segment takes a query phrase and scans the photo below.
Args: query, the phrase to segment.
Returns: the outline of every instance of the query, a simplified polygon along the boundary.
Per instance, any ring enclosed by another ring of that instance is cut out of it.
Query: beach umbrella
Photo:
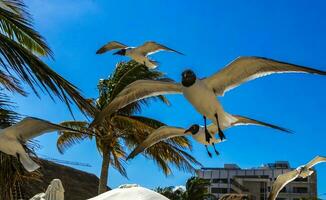
[[[158,193],[149,189],[140,186],[135,184],[127,184],[129,185],[124,185],[120,186],[117,188],[104,193],[90,199],[88,200],[169,200],[169,199]]]

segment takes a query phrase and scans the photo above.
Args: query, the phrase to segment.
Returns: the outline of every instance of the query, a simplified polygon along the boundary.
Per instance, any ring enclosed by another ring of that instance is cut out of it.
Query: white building
[[[272,184],[279,175],[294,169],[290,167],[289,162],[280,161],[273,163],[267,164],[262,167],[247,169],[242,169],[235,164],[225,164],[223,168],[200,168],[196,173],[200,178],[209,179],[212,184],[208,190],[219,198],[224,194],[232,193],[243,194],[247,194],[255,200],[267,200],[270,190]],[[298,200],[302,198],[307,198],[311,199],[317,197],[317,177],[316,172],[311,176],[305,179],[299,178],[289,184],[282,190],[278,196],[278,199],[283,200]]]

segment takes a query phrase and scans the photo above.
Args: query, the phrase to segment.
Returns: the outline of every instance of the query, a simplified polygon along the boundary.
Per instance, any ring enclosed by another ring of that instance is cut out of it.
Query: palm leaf
[[[14,124],[19,120],[20,120],[20,115],[12,110],[14,108],[13,104],[10,100],[8,96],[5,94],[0,92],[0,128],[5,128],[10,126]]]
[[[110,148],[110,153],[112,157],[110,160],[111,164],[119,173],[125,177],[127,177],[127,173],[125,167],[125,163],[126,153],[121,145],[119,141],[115,141],[113,147]]]
[[[92,138],[91,134],[85,134],[77,132],[63,131],[59,131],[59,137],[57,140],[57,148],[60,153],[63,154],[67,149],[76,144],[78,144],[86,139],[92,139]],[[88,123],[87,122],[77,121],[64,121],[66,122],[62,122],[60,125],[71,128],[72,129],[87,133],[89,131],[87,127],[88,127]]]
[[[0,83],[4,88],[5,89],[12,92],[16,92],[24,96],[27,96],[26,92],[23,90],[20,84],[20,81],[14,77],[5,73],[4,72],[0,70]]]
[[[8,10],[2,9],[0,11],[0,32],[5,35],[21,44],[27,49],[42,56],[52,56],[52,52],[42,37],[38,32],[33,29],[31,19],[27,13],[26,8],[23,2],[19,0],[4,1],[2,0],[4,5],[6,5],[13,10],[21,14],[17,15],[16,13],[7,11]]]
[[[98,102],[98,108],[102,109],[118,95],[126,86],[135,81],[141,79],[150,79],[152,80],[161,78],[164,76],[161,72],[154,70],[148,70],[148,68],[134,61],[130,61],[128,62],[124,62],[118,63],[115,70],[109,78],[104,80],[100,80],[98,87],[100,95]],[[127,115],[137,112],[141,112],[141,105],[148,105],[150,100],[158,100],[169,105],[169,101],[163,96],[159,96],[157,97],[153,97],[144,99],[129,105],[124,108],[120,109],[119,113]]]
[[[7,71],[12,70],[24,81],[32,88],[35,93],[39,96],[37,91],[34,85],[36,85],[41,89],[45,89],[52,99],[50,91],[60,99],[66,103],[71,112],[71,108],[70,106],[71,100],[76,103],[79,108],[85,113],[93,116],[95,112],[95,108],[81,96],[77,88],[62,77],[56,73],[51,69],[43,62],[36,56],[26,49],[20,44],[12,40],[8,37],[0,34],[0,66],[4,67]]]

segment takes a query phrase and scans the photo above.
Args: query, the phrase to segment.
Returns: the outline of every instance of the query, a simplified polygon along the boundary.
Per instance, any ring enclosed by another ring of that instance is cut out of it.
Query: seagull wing
[[[289,183],[295,179],[299,176],[299,173],[295,170],[279,175],[274,183],[273,183],[270,194],[269,195],[268,200],[275,200],[280,191]]]
[[[222,96],[226,92],[240,85],[241,84],[254,79],[268,75],[276,73],[308,73],[315,74],[326,75],[326,72],[319,70],[287,63],[260,57],[239,57],[233,61],[224,68],[214,75],[203,80],[206,84],[214,90],[216,95]]]
[[[291,131],[287,129],[271,124],[256,120],[246,117],[245,117],[238,115],[231,115],[237,119],[235,122],[231,123],[231,126],[246,125],[255,125],[268,127],[279,130],[284,132],[291,133]]]
[[[186,130],[182,128],[168,126],[164,126],[157,129],[153,132],[139,145],[131,152],[127,158],[127,159],[131,159],[148,148],[152,146],[161,141],[171,138],[176,137],[183,136],[188,133],[185,133]]]
[[[149,42],[145,42],[142,46],[137,47],[136,50],[140,53],[145,56],[155,53],[159,51],[164,51],[162,50],[173,52],[175,52],[179,54],[184,55],[183,53],[177,51],[160,44],[157,43],[153,41],[147,41]]]
[[[309,169],[313,167],[313,166],[322,162],[326,162],[326,157],[318,156],[315,157],[315,158],[308,163],[306,164],[306,168]]]
[[[90,128],[97,124],[101,122],[105,117],[110,116],[116,111],[136,101],[150,97],[167,94],[171,94],[182,93],[182,87],[180,84],[169,81],[155,80],[139,80],[130,84],[125,88],[114,98],[112,102],[105,107],[95,118],[93,122],[91,123]]]
[[[69,128],[54,124],[48,121],[36,118],[30,117],[26,117],[21,121],[14,125],[7,128],[2,131],[2,134],[6,134],[9,136],[13,136],[20,139],[24,141],[26,141],[33,138],[45,133],[54,131],[65,130],[76,132],[76,131]]]
[[[99,49],[96,53],[97,54],[101,54],[111,50],[117,49],[121,49],[129,47],[125,45],[116,41],[111,41],[113,42],[110,42],[105,45]]]

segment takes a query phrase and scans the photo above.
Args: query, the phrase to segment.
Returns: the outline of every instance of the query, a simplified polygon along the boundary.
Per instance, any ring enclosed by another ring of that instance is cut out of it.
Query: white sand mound
[[[140,185],[134,184],[127,184],[119,187],[115,189],[111,190],[93,198],[89,199],[90,200],[169,200],[169,199],[158,193],[154,191],[138,186]]]

